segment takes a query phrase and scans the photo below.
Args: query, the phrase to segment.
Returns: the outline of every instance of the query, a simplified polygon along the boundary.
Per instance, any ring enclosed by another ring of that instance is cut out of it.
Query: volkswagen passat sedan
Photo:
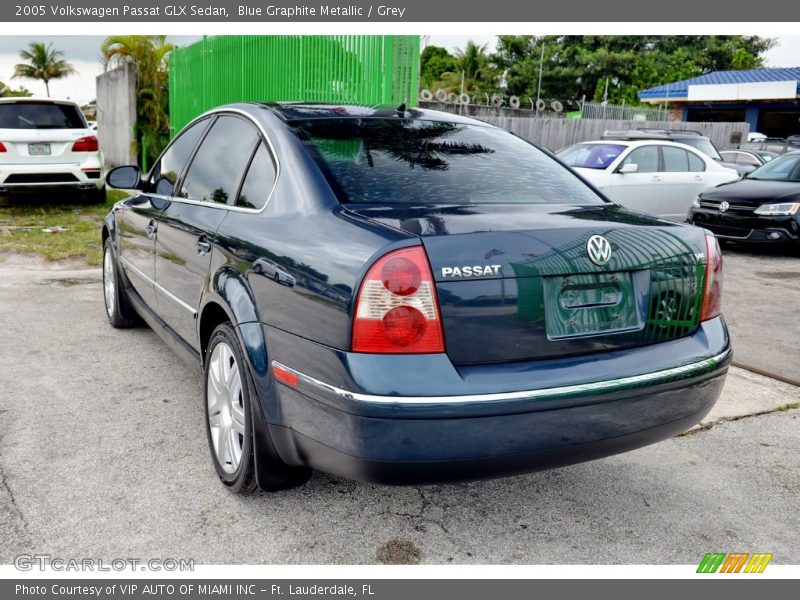
[[[134,166],[111,171],[108,184],[136,191],[114,207],[103,224],[105,304],[111,325],[125,328],[141,317],[177,352],[204,370],[206,423],[212,459],[221,480],[233,491],[272,490],[304,482],[311,468],[356,479],[394,483],[426,482],[516,473],[588,460],[632,449],[672,436],[698,422],[717,401],[732,353],[720,308],[722,262],[715,238],[700,228],[652,219],[612,204],[553,157],[509,133],[471,119],[432,111],[295,104],[237,104],[212,110],[185,127],[145,176]],[[263,271],[264,258],[294,278],[294,286],[279,285]]]
[[[94,133],[89,127],[76,103],[62,100],[29,98],[0,98],[0,194],[37,193],[59,191],[78,193],[94,202],[105,202],[105,185],[103,179],[103,156]]]
[[[576,144],[558,153],[559,158],[613,200],[630,209],[680,222],[685,222],[693,201],[699,193],[710,187],[740,178],[737,172],[721,165],[715,160],[692,147],[674,142],[657,140],[635,141],[616,140],[612,141],[593,141]]]
[[[722,240],[749,243],[800,243],[800,151],[785,154],[773,159],[737,182],[716,187],[700,194],[695,201],[689,220],[695,224],[710,229]]]

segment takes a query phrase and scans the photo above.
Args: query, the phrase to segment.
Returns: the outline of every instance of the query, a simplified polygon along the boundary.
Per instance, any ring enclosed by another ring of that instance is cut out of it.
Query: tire
[[[106,315],[112,327],[117,328],[128,328],[138,325],[140,319],[130,304],[125,290],[120,281],[117,261],[110,238],[105,240],[103,252],[103,266],[102,271],[103,281],[104,303],[106,310]]]
[[[232,492],[239,494],[249,494],[257,489],[254,438],[254,426],[261,425],[253,422],[253,408],[259,401],[240,344],[230,323],[223,323],[216,328],[211,336],[207,351],[208,360],[205,365],[204,402],[207,437],[213,464],[221,481]],[[291,467],[282,462],[275,450],[266,427],[258,427],[262,431],[258,449],[259,481],[264,491],[276,491],[297,486],[305,482],[309,476],[309,469]],[[264,420],[259,409],[255,418]]]
[[[275,272],[274,276],[273,277],[274,281],[280,284],[281,282],[280,276],[278,272]]]

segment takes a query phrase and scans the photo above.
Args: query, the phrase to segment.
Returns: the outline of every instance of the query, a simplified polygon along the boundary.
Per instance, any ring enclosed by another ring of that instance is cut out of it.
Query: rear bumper
[[[278,452],[288,464],[307,466],[352,479],[393,484],[420,483],[499,476],[571,464],[637,448],[673,436],[699,422],[713,406],[719,396],[732,355],[726,334],[722,320],[718,319],[697,334],[717,347],[711,355],[685,360],[668,368],[645,371],[623,377],[609,377],[565,385],[535,386],[540,378],[529,378],[529,389],[446,396],[377,394],[345,390],[295,370],[297,385],[279,384],[276,396],[277,406],[268,422]],[[569,370],[582,368],[573,364]]]
[[[78,191],[82,190],[89,191],[101,189],[104,184],[102,161],[92,160],[84,163],[44,164],[0,164],[0,193],[32,193],[50,191]]]

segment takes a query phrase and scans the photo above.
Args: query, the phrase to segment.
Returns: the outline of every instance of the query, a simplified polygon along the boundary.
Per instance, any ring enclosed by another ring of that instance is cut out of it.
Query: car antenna
[[[397,112],[401,115],[403,115],[406,111],[406,105],[408,98],[406,97],[401,104],[397,107],[396,112]]]

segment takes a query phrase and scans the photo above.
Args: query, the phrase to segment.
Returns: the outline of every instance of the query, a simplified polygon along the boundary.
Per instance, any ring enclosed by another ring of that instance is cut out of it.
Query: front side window
[[[299,120],[292,124],[341,202],[361,204],[441,204],[454,205],[489,204],[603,204],[604,200],[567,168],[542,151],[508,132],[491,127],[450,122],[395,118],[332,119]]]
[[[565,163],[571,167],[598,169],[602,170],[608,168],[621,153],[625,150],[626,146],[618,144],[577,144],[559,153],[558,157]]]
[[[188,160],[191,153],[206,127],[210,119],[205,119],[192,125],[180,134],[167,149],[152,169],[149,180],[151,188],[156,194],[164,196],[173,196],[174,186]]]
[[[630,153],[623,161],[622,165],[633,164],[638,165],[638,173],[654,173],[659,171],[659,156],[658,147],[654,145],[638,147]]]
[[[236,193],[240,178],[259,139],[255,128],[249,123],[238,117],[223,115],[215,121],[196,153],[181,186],[180,196],[191,200],[224,204]]]

